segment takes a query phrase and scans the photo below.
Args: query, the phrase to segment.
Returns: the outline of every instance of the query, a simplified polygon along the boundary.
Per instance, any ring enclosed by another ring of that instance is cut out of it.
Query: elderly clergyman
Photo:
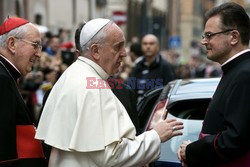
[[[40,141],[34,139],[35,133],[34,120],[28,108],[25,104],[19,91],[18,83],[18,79],[23,76],[32,71],[33,64],[40,58],[42,46],[41,45],[41,37],[39,32],[35,25],[23,18],[13,17],[8,17],[0,26],[0,167],[45,167],[45,158],[43,154],[42,146]]]
[[[53,88],[46,102],[38,127],[37,132],[35,137],[52,146],[51,156],[50,157],[49,166],[58,167],[85,167],[89,166],[94,167],[98,166],[102,167],[109,166],[142,166],[158,158],[160,153],[160,143],[166,141],[172,137],[183,134],[180,130],[183,128],[182,123],[172,119],[164,120],[158,124],[153,129],[138,136],[135,136],[136,132],[134,127],[124,107],[112,92],[106,85],[98,84],[100,80],[105,81],[111,76],[118,72],[123,57],[126,57],[125,46],[125,38],[123,33],[119,27],[114,23],[107,19],[98,18],[87,22],[82,29],[80,35],[81,55],[61,76]],[[87,80],[90,78],[97,81],[91,84],[96,84],[96,88],[90,89]]]

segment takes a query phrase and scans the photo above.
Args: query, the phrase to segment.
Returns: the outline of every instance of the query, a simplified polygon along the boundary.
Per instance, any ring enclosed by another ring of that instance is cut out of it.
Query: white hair
[[[9,38],[7,37],[13,36],[19,38],[24,38],[26,34],[28,29],[28,25],[33,25],[32,23],[29,23],[25,24],[10,31],[9,32],[2,35],[0,35],[0,47],[2,48],[6,48],[6,40]]]

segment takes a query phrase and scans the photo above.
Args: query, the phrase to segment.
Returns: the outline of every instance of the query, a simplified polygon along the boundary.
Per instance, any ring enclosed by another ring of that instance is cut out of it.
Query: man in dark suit
[[[199,138],[199,140],[192,143],[185,141],[181,146],[178,152],[178,156],[184,165],[191,166],[207,166],[211,167],[216,166],[221,166],[234,167],[238,166],[243,167],[250,167],[250,134],[250,105],[249,101],[250,89],[250,51],[249,47],[250,25],[249,17],[243,7],[235,3],[225,3],[209,11],[206,15],[206,21],[202,44],[206,46],[207,52],[207,57],[211,60],[221,64],[223,75],[215,93],[208,107]]]
[[[40,141],[34,139],[35,133],[34,121],[19,92],[18,87],[18,78],[25,75],[30,72],[35,61],[40,58],[41,48],[41,39],[40,34],[37,28],[27,20],[20,18],[7,18],[0,27],[0,166],[3,167],[41,167],[45,166],[45,160]]]
[[[143,56],[140,58],[136,60],[135,65],[132,69],[128,79],[127,80],[127,84],[134,89],[137,96],[138,101],[140,101],[144,94],[145,93],[149,90],[158,87],[162,87],[175,78],[175,75],[172,66],[165,60],[162,57],[159,53],[160,49],[160,46],[158,38],[155,35],[151,34],[146,34],[142,39],[141,45],[142,47]]]

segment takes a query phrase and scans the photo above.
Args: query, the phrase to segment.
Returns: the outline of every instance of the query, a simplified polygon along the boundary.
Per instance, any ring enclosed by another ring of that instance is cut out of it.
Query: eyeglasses
[[[202,34],[202,39],[208,40],[209,41],[213,36],[224,33],[235,30],[233,29],[228,29],[226,30],[214,33],[209,33],[211,32],[205,33],[203,36]]]
[[[34,42],[20,38],[14,37],[17,39],[23,41],[32,45],[37,52],[37,50],[40,51],[42,50],[42,45],[38,42]]]

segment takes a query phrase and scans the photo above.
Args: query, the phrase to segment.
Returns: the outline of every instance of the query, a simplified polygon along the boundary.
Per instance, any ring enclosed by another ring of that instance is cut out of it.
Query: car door
[[[176,154],[179,147],[184,140],[189,140],[194,141],[198,139],[198,136],[201,129],[203,119],[205,115],[206,109],[211,99],[212,93],[204,95],[202,92],[199,94],[194,95],[190,94],[184,94],[176,95],[174,90],[178,89],[179,85],[181,81],[179,79],[178,81],[172,82],[163,88],[160,88],[147,93],[144,98],[138,106],[140,124],[140,128],[144,131],[149,130],[161,119],[170,118],[175,118],[180,121],[184,123],[183,135],[175,137],[166,142],[161,144],[161,153],[160,157],[157,161],[150,164],[150,166],[158,166],[156,167],[165,166],[169,167],[174,166],[181,166]],[[164,114],[162,109],[163,105],[166,109]]]

